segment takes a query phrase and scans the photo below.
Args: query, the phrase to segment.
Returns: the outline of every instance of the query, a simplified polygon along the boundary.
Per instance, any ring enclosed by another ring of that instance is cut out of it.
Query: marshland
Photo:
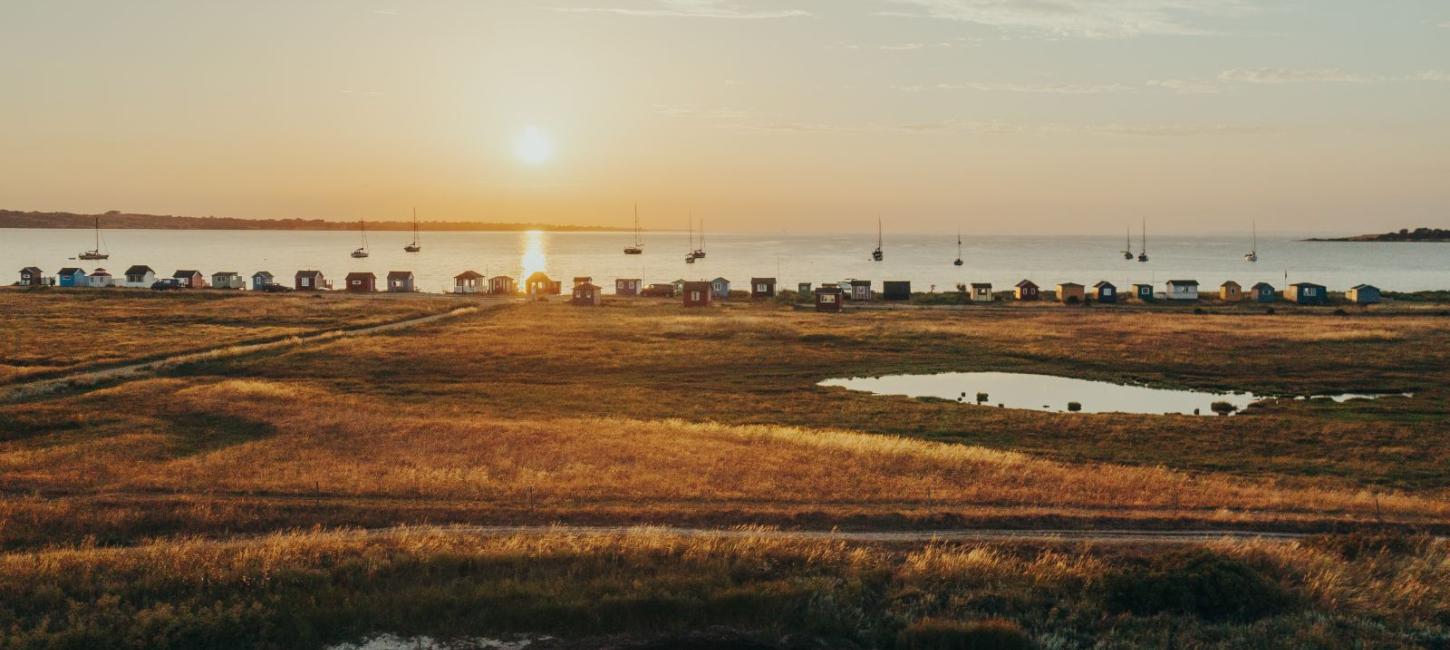
[[[396,321],[477,305],[478,311],[368,336],[307,340],[250,353],[198,357],[137,376],[75,385],[0,405],[0,622],[5,647],[312,647],[388,634],[457,638],[527,634],[587,645],[592,638],[685,644],[701,628],[767,647],[809,640],[860,647],[929,647],[939,636],[1051,647],[1245,644],[1272,637],[1280,647],[1331,644],[1348,632],[1386,647],[1433,644],[1450,636],[1446,534],[1450,529],[1450,330],[1442,310],[1427,305],[1336,313],[1331,309],[1223,310],[1037,307],[813,313],[770,299],[686,311],[674,300],[608,298],[602,307],[450,297],[253,296],[222,292],[0,292],[6,329],[27,332],[4,385],[267,338]],[[1204,391],[1245,390],[1264,397],[1232,417],[1035,411],[940,399],[878,395],[819,385],[827,378],[984,371],[1028,373]],[[767,535],[765,531],[1233,531],[1247,536],[1215,542],[1008,539],[889,542]],[[1375,400],[1294,400],[1292,395],[1395,392]],[[78,340],[61,335],[90,321],[105,334]],[[713,537],[707,531],[745,527],[763,534]],[[558,527],[490,533],[493,526]]]

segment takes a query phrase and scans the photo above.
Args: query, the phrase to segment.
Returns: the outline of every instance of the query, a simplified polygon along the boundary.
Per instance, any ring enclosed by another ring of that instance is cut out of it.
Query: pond
[[[1212,415],[1211,405],[1215,402],[1227,402],[1240,410],[1264,398],[1248,392],[1227,393],[1159,388],[1036,374],[996,372],[959,372],[919,375],[900,375],[831,379],[821,382],[821,386],[835,386],[882,395],[936,398],[978,404],[980,394],[985,394],[983,405],[1056,412],[1070,411],[1069,403],[1078,403],[1082,413],[1192,414]],[[1314,396],[1342,401],[1357,398],[1376,398],[1380,395],[1358,394]]]

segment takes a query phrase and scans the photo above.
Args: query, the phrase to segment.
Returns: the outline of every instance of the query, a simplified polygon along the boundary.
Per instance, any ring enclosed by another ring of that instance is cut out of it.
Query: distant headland
[[[1362,242],[1450,242],[1450,229],[1444,229],[1420,227],[1413,230],[1404,229],[1394,232],[1379,234],[1370,234],[1339,238],[1312,238],[1304,241]]]
[[[127,213],[112,211],[100,214],[81,214],[62,212],[28,212],[0,210],[0,228],[86,229],[94,227],[99,216],[101,228],[112,229],[208,230],[296,230],[329,231],[355,230],[360,226],[358,221],[338,221],[296,218],[280,219],[256,219],[225,217],[199,217]],[[619,232],[629,230],[625,228],[524,223],[505,223],[458,221],[420,221],[419,228],[426,231],[498,231],[509,232],[534,230],[560,232]],[[406,231],[414,228],[411,221],[369,221],[366,228],[378,231]]]

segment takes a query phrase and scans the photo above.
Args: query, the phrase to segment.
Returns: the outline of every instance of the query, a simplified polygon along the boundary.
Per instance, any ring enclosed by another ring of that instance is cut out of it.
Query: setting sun
[[[537,127],[529,126],[517,139],[515,145],[515,153],[520,161],[533,165],[541,164],[551,159],[553,154],[553,144],[548,135]]]

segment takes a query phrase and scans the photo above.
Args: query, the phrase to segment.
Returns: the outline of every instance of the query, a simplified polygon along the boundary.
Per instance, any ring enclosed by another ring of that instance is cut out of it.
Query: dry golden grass
[[[256,380],[222,380],[195,384],[174,380],[153,380],[96,392],[86,398],[104,408],[138,392],[168,396],[152,414],[90,428],[99,435],[65,435],[0,444],[0,485],[13,491],[60,490],[72,496],[177,495],[200,505],[243,497],[326,499],[344,508],[366,508],[370,500],[471,504],[470,521],[503,523],[530,509],[571,520],[632,520],[630,513],[658,521],[682,520],[733,523],[788,520],[808,515],[817,521],[896,520],[1096,521],[1109,523],[1167,521],[1190,524],[1314,527],[1355,522],[1429,524],[1450,520],[1450,503],[1412,495],[1355,489],[1293,488],[1262,481],[1102,463],[1068,464],[978,447],[834,430],[603,418],[512,419],[432,412],[430,408],[380,403],[307,385]],[[36,503],[12,503],[3,521],[41,515]],[[182,528],[207,533],[228,524],[205,515]]]
[[[382,296],[367,298],[332,295],[314,298],[309,295],[262,295],[214,290],[160,295],[141,289],[0,291],[0,327],[8,333],[0,360],[0,383],[90,365],[149,358],[336,327],[375,324],[443,310],[448,304],[435,298]]]

